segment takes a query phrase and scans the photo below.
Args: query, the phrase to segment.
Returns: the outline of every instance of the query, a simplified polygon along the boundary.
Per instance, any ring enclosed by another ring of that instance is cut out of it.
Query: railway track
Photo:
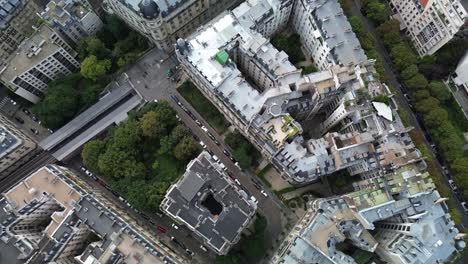
[[[29,175],[33,172],[37,170],[45,165],[56,162],[56,159],[52,156],[48,152],[42,151],[37,154],[30,160],[14,171],[6,177],[0,179],[0,192],[4,192]]]

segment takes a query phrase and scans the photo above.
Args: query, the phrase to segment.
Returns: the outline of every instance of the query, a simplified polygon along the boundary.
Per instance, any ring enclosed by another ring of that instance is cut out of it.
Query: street
[[[383,59],[383,64],[389,84],[395,88],[396,93],[394,96],[400,107],[407,111],[409,114],[411,124],[417,132],[424,135],[424,142],[429,150],[434,149],[430,146],[434,143],[428,139],[428,132],[422,128],[418,120],[417,116],[410,107],[409,104],[404,95],[407,91],[402,90],[402,88],[393,69],[394,69],[391,59],[388,53],[378,35],[374,26],[370,20],[361,13],[361,5],[360,0],[354,0],[351,10],[352,15],[358,16],[362,18],[365,27],[368,32],[372,34],[376,41],[375,47],[377,51]],[[449,198],[457,202],[457,209],[459,210],[462,217],[462,223],[463,227],[468,226],[468,217],[453,191],[452,194]],[[448,181],[449,179],[445,173],[443,173],[442,165],[439,160],[432,151],[431,154],[438,169],[444,177],[445,184],[449,187]]]
[[[268,197],[263,196],[252,182],[253,175],[241,171],[223,152],[224,149],[229,149],[224,143],[221,136],[213,130],[198,112],[176,91],[176,83],[167,78],[167,71],[175,66],[177,62],[176,58],[171,55],[162,56],[159,51],[154,49],[144,57],[133,67],[126,72],[136,89],[147,101],[162,100],[169,101],[178,114],[184,124],[191,130],[194,135],[206,144],[208,149],[214,153],[234,176],[249,193],[258,199],[259,212],[263,214],[268,221],[265,240],[269,249],[272,246],[278,246],[276,242],[284,228],[286,221],[285,215],[292,215],[289,209],[285,207],[273,193],[262,184],[262,188],[268,193]],[[191,117],[170,98],[177,95],[177,99],[189,110],[192,115],[204,125],[220,144],[219,146],[214,143],[195,121],[192,117]]]

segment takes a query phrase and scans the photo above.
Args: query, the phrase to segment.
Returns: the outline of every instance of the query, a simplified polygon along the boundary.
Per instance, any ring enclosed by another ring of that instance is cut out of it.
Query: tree
[[[413,97],[416,101],[420,101],[425,99],[431,96],[428,90],[424,89],[420,90],[419,90],[413,93]]]
[[[86,49],[86,56],[92,55],[96,56],[100,60],[109,58],[110,54],[111,54],[110,50],[106,48],[106,47],[102,41],[96,37],[92,36],[94,37],[90,37],[86,38],[82,44]]]
[[[387,20],[389,16],[389,12],[386,8],[385,4],[380,2],[376,0],[372,1],[370,1],[366,6],[367,15],[371,20],[377,24],[381,24]]]
[[[189,130],[185,126],[180,124],[181,125],[177,125],[171,132],[171,136],[177,141],[179,141],[186,136],[190,135],[189,134]]]
[[[160,140],[160,145],[159,152],[158,150],[159,155],[165,155],[172,152],[173,149],[177,142],[173,137],[169,136],[163,136]]]
[[[157,115],[154,111],[150,111],[145,114],[140,120],[140,124],[143,136],[148,137],[150,138],[155,136],[160,128],[157,119]]]
[[[179,143],[178,143],[174,149],[174,157],[179,160],[184,161],[193,158],[193,157],[197,150],[198,149],[196,144],[192,137],[185,136]]]
[[[92,105],[98,101],[99,95],[103,88],[101,85],[97,84],[87,84],[89,85],[84,85],[82,86],[80,92],[79,90],[80,96],[79,94],[80,109],[87,108]]]
[[[49,86],[48,91],[44,99],[32,109],[38,116],[41,121],[48,127],[52,129],[57,129],[66,123],[74,117],[80,107],[79,106],[78,96],[77,92],[74,87],[65,83],[54,83]]]
[[[391,48],[390,54],[398,70],[402,70],[408,67],[413,64],[416,64],[418,58],[414,51],[411,48],[407,42],[402,42],[397,44]]]
[[[110,69],[111,65],[111,61],[109,60],[98,60],[96,56],[92,55],[89,55],[81,64],[81,68],[80,72],[83,77],[96,81],[98,78],[106,74],[109,69]]]
[[[448,112],[444,109],[440,107],[435,107],[430,110],[424,118],[425,118],[426,124],[430,127],[436,127],[445,121],[448,120]]]
[[[428,84],[428,82],[426,78],[421,74],[418,73],[408,80],[406,82],[407,86],[412,90],[415,91],[426,88]]]
[[[113,35],[115,39],[125,39],[128,35],[130,31],[123,21],[122,21],[115,15],[106,15],[105,19],[105,23],[106,22],[104,26],[105,30],[109,31]]]
[[[416,103],[416,107],[417,111],[422,112],[420,113],[426,114],[430,112],[434,107],[438,107],[439,106],[439,102],[436,98],[432,97],[429,97]]]
[[[462,157],[455,159],[451,167],[457,182],[464,190],[468,189],[468,158],[466,157]]]
[[[106,175],[107,177],[111,177],[115,179],[120,179],[125,177],[124,170],[124,165],[126,161],[131,158],[127,152],[119,150],[112,148],[108,148],[103,154],[99,156],[99,159],[97,164],[99,171],[102,175]]]
[[[125,176],[126,177],[134,179],[144,179],[146,175],[147,171],[145,165],[141,162],[139,162],[133,159],[128,159],[130,160],[126,160],[124,166],[123,165]]]
[[[440,101],[443,102],[447,101],[451,98],[451,94],[450,92],[443,82],[439,81],[432,81],[429,85],[428,87],[430,92],[432,96],[436,98]]]
[[[359,35],[363,33],[365,33],[364,25],[362,19],[358,16],[351,16],[349,20],[350,23],[354,32]]]
[[[105,143],[101,140],[95,139],[96,140],[91,140],[85,144],[81,153],[82,161],[83,159],[83,164],[92,171],[97,172],[99,172],[98,165],[99,156],[100,156],[103,151],[105,147]]]
[[[251,168],[250,167],[252,163],[252,157],[249,153],[246,147],[244,146],[241,147],[236,149],[235,149],[233,153],[234,158],[238,161],[240,166],[245,169]]]
[[[135,120],[129,119],[113,129],[112,132],[112,136],[109,140],[109,143],[112,148],[123,151],[133,156],[137,154],[138,150],[137,146],[138,146],[141,140],[141,135],[142,133],[140,129],[139,122]]]
[[[375,97],[371,100],[373,101],[376,102],[379,102],[384,103],[388,105],[389,103],[389,97],[385,95],[379,95]]]
[[[403,40],[400,34],[400,23],[398,20],[392,19],[386,21],[377,28],[377,31],[382,38],[384,43],[387,47],[391,47],[396,45],[403,41]]]
[[[418,73],[418,68],[416,64],[413,64],[403,70],[401,73],[402,78],[405,80],[411,79],[413,77]]]

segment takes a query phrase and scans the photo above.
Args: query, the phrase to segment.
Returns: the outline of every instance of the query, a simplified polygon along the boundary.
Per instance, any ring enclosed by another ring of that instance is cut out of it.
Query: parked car
[[[167,231],[167,229],[163,227],[158,225],[156,228],[159,232],[164,233],[168,232]]]
[[[238,179],[235,178],[234,180],[237,185],[238,183],[239,187],[241,184]]]
[[[33,115],[32,117],[31,115],[31,119],[36,122],[39,122],[39,119]]]
[[[260,193],[266,197],[268,197],[268,194],[263,190],[259,191],[262,192]]]
[[[448,180],[449,185],[450,187],[453,191],[457,191],[458,188],[457,187],[455,184],[456,183],[452,180]]]
[[[201,128],[204,132],[208,133],[208,129],[204,126],[201,127]]]
[[[253,196],[252,195],[250,200],[255,204],[258,204],[258,200]]]
[[[228,150],[224,149],[223,152],[226,156],[230,157],[231,155]]]
[[[26,115],[30,115],[31,113],[28,109],[24,108],[22,110]]]
[[[15,120],[21,124],[24,124],[24,120],[19,117],[15,117]]]
[[[212,155],[213,160],[217,162],[219,161],[219,159],[216,155]]]
[[[188,249],[186,249],[187,254],[189,254],[191,256],[195,255],[193,252]]]
[[[177,230],[179,229],[179,226],[175,225],[177,224],[172,223],[172,227]]]
[[[30,129],[34,134],[39,135],[39,131],[36,129],[32,128]]]
[[[202,245],[200,245],[200,249],[201,249],[206,252],[208,252],[207,248]]]
[[[466,213],[468,213],[468,207],[466,203],[467,202],[462,202],[461,205]]]
[[[222,169],[222,170],[227,171],[227,169],[225,165],[221,162],[219,162],[220,166]]]
[[[201,122],[197,119],[195,119],[195,123],[199,126],[202,126]]]
[[[207,148],[206,144],[202,141],[199,142],[199,144],[203,147],[201,148],[206,149]]]

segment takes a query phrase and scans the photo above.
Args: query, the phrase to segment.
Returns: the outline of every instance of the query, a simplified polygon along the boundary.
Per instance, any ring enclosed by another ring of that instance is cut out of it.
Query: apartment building
[[[103,5],[106,12],[116,15],[124,21],[131,27],[147,38],[157,47],[166,51],[173,51],[173,46],[178,38],[185,37],[199,26],[210,20],[223,11],[234,7],[242,1],[238,0],[181,0],[183,1],[169,0],[104,0]]]
[[[343,11],[338,0],[318,0],[314,1],[306,0],[296,0],[290,22],[292,27],[296,33],[300,35],[302,44],[306,53],[313,61],[319,69],[325,70],[334,65],[351,66],[358,65],[367,61],[367,58]]]
[[[37,0],[1,0],[0,3],[0,69],[4,67],[8,58],[13,54],[23,40],[35,31],[32,26],[36,23],[39,18],[36,14],[41,12],[43,8],[43,1]]]
[[[56,32],[44,23],[27,39],[23,41],[9,61],[7,66],[0,71],[0,79],[4,84],[18,95],[33,103],[38,103],[43,96],[47,88],[48,83],[56,79],[61,75],[67,75],[77,71],[80,65],[76,58],[77,54],[67,42]]]
[[[6,177],[8,173],[17,168],[22,164],[25,160],[36,148],[36,143],[25,134],[15,127],[15,126],[7,117],[0,113],[0,178]]]
[[[339,170],[347,169],[352,175],[363,174],[370,178],[379,176],[387,169],[392,169],[421,159],[421,154],[413,145],[395,110],[384,104],[368,101],[358,102],[357,91],[374,87],[372,95],[377,97],[380,85],[373,75],[374,70],[371,63],[367,62],[349,66],[335,65],[323,71],[305,75],[289,62],[287,54],[274,48],[269,41],[258,32],[254,22],[257,17],[275,17],[273,9],[255,7],[253,1],[220,15],[188,38],[177,40],[176,53],[183,69],[198,88],[224,115],[228,121],[247,137],[282,174],[283,178],[293,184],[306,184]],[[306,139],[301,122],[308,122],[322,125],[316,126],[319,131],[316,137]],[[271,2],[263,1],[265,7]],[[328,133],[333,127],[336,132]]]
[[[90,9],[90,5],[86,5],[86,1],[68,0],[51,0],[47,5],[44,11],[40,13],[40,16],[47,21],[60,35],[64,39],[71,45],[74,47],[78,46],[82,38],[94,35],[102,28],[103,24],[101,20],[95,12]]]
[[[251,223],[256,211],[257,207],[256,203],[249,197],[245,191],[233,182],[221,167],[211,156],[208,152],[203,151],[200,155],[189,163],[185,172],[181,179],[170,188],[160,206],[162,211],[177,222],[182,223],[202,239],[205,245],[220,255],[224,255],[228,253],[229,249],[240,240],[241,234]]]
[[[465,36],[468,32],[468,5],[467,1],[461,0],[435,0],[431,1],[427,0],[389,0],[390,7],[396,18],[400,21],[402,30],[404,29],[412,41],[420,56],[429,55],[434,53],[453,38],[459,36]]]
[[[190,263],[184,256],[179,256],[164,244],[123,209],[81,180],[68,169],[54,165],[48,165],[35,172],[3,194],[0,200],[0,262],[12,264],[21,263],[39,264],[46,263],[134,263],[149,264],[170,263]]]
[[[415,263],[434,264],[446,262],[452,254],[463,249],[465,245],[463,239],[466,235],[459,232],[449,215],[445,197],[441,198],[427,172],[420,174],[420,169],[414,163],[384,176],[355,183],[355,192],[332,198],[316,199],[309,203],[309,208],[307,212],[281,244],[271,261],[275,264],[321,263],[326,264],[339,264],[358,263],[354,258],[340,250],[339,244],[344,243],[350,246],[366,251],[376,253],[378,257],[386,263],[405,264]]]
[[[468,50],[463,57],[459,62],[456,69],[452,74],[450,77],[453,82],[459,89],[464,89],[468,94]]]

